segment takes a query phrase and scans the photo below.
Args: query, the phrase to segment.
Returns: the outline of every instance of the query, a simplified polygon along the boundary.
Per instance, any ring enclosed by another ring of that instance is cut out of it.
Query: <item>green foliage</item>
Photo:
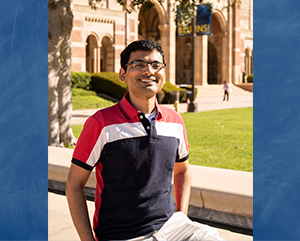
[[[72,127],[71,125],[73,133],[76,138],[78,139],[80,134],[81,133],[83,129],[83,125],[73,125]]]
[[[230,109],[195,113],[186,113],[182,114],[186,127],[188,139],[190,146],[190,156],[189,160],[190,164],[212,167],[252,172],[253,170],[253,108],[236,108]]]
[[[91,74],[87,72],[76,72],[72,71],[71,74],[71,84],[72,88],[76,88],[87,89],[89,87],[91,80]]]
[[[226,9],[229,11],[230,8],[234,8],[235,4],[239,9],[242,1],[243,0],[233,0],[229,1],[228,5],[223,8]]]
[[[190,24],[193,17],[194,10],[193,7],[193,1],[185,0],[179,0],[181,1],[176,0],[171,4],[172,8],[172,11],[176,13],[176,15],[175,20],[176,24],[181,24],[182,28],[186,29],[189,24]]]
[[[100,73],[92,74],[91,89],[97,92],[98,93],[103,93],[108,95],[116,99],[121,100],[124,95],[128,90],[127,88],[127,84],[119,79],[119,75],[118,73],[106,72],[102,72]]]
[[[77,109],[86,109],[103,108],[111,106],[115,104],[114,102],[97,96],[96,92],[77,88],[73,88],[72,91],[72,105],[74,110]]]
[[[127,5],[128,1],[126,0],[117,0],[117,1],[120,5],[124,7],[127,12],[130,13],[134,11],[136,10],[134,9],[138,9],[140,10],[143,6],[142,14],[144,14],[148,11],[146,10],[152,9],[155,5],[150,1],[152,0],[131,0],[129,5]],[[162,4],[164,0],[158,0],[159,3]]]
[[[253,73],[251,74],[247,77],[247,82],[249,83],[253,83]]]
[[[90,90],[86,90],[78,88],[72,88],[72,97],[77,96],[97,96],[96,92]]]

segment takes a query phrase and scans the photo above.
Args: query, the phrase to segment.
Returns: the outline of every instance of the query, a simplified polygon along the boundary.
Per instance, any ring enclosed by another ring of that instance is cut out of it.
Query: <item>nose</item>
[[[153,75],[155,72],[155,70],[153,69],[151,64],[149,63],[148,62],[144,72],[149,73],[151,73]]]

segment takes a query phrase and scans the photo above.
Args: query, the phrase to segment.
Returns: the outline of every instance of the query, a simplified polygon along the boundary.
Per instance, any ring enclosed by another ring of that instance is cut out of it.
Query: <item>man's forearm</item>
[[[189,201],[190,196],[191,180],[191,175],[190,170],[186,170],[185,172],[180,172],[176,174],[174,174],[174,186],[175,192],[176,206],[176,210],[179,211],[184,212],[187,216],[188,211]]]
[[[67,183],[66,188],[66,194],[68,202],[71,215],[76,229],[79,235],[81,240],[86,241],[93,241],[95,240],[93,234],[88,213],[87,205],[85,196],[83,188],[78,186],[77,187],[72,186],[70,187]]]

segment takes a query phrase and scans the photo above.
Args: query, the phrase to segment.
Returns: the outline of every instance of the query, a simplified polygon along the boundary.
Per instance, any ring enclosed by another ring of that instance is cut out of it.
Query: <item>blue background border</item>
[[[0,31],[0,139],[0,194],[0,236],[2,240],[48,240],[48,202],[47,189],[48,185],[47,138],[47,1],[29,0],[2,0],[0,11],[1,20]],[[299,127],[300,120],[299,99],[300,82],[298,78],[300,71],[300,23],[299,19],[300,1],[288,1],[254,0],[254,102],[254,240],[300,240],[300,211],[299,172],[300,168]]]
[[[300,234],[300,163],[299,159],[300,155],[300,82],[299,78],[300,74],[300,1],[292,1],[254,0],[254,114],[254,240],[300,240]]]
[[[0,132],[0,158],[1,162],[0,175],[0,240],[48,240],[48,159],[47,136],[47,100],[48,92],[47,77],[48,27],[48,2],[36,0],[2,0],[0,10],[1,21],[0,28]]]

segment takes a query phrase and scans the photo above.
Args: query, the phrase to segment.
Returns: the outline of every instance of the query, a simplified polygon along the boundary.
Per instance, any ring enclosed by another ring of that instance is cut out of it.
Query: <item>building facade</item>
[[[160,43],[164,51],[167,65],[166,70],[166,80],[178,85],[192,83],[192,37],[177,37],[176,31],[175,16],[171,5],[174,0],[165,0],[161,6],[157,0],[151,0],[155,7],[143,15],[143,7],[129,14],[124,11],[122,6],[118,4],[116,0],[104,0],[100,1],[90,0],[72,0],[71,7],[74,16],[71,36],[72,48],[72,71],[87,71],[91,73],[100,72],[118,72],[120,67],[120,54],[125,47],[133,41],[147,38],[152,39]],[[228,5],[228,0],[211,0],[213,7],[211,26],[212,35],[196,36],[195,41],[195,85],[221,84],[224,79],[234,84],[243,83],[246,77],[253,72],[253,0],[241,0],[241,6],[228,9],[223,7]]]

